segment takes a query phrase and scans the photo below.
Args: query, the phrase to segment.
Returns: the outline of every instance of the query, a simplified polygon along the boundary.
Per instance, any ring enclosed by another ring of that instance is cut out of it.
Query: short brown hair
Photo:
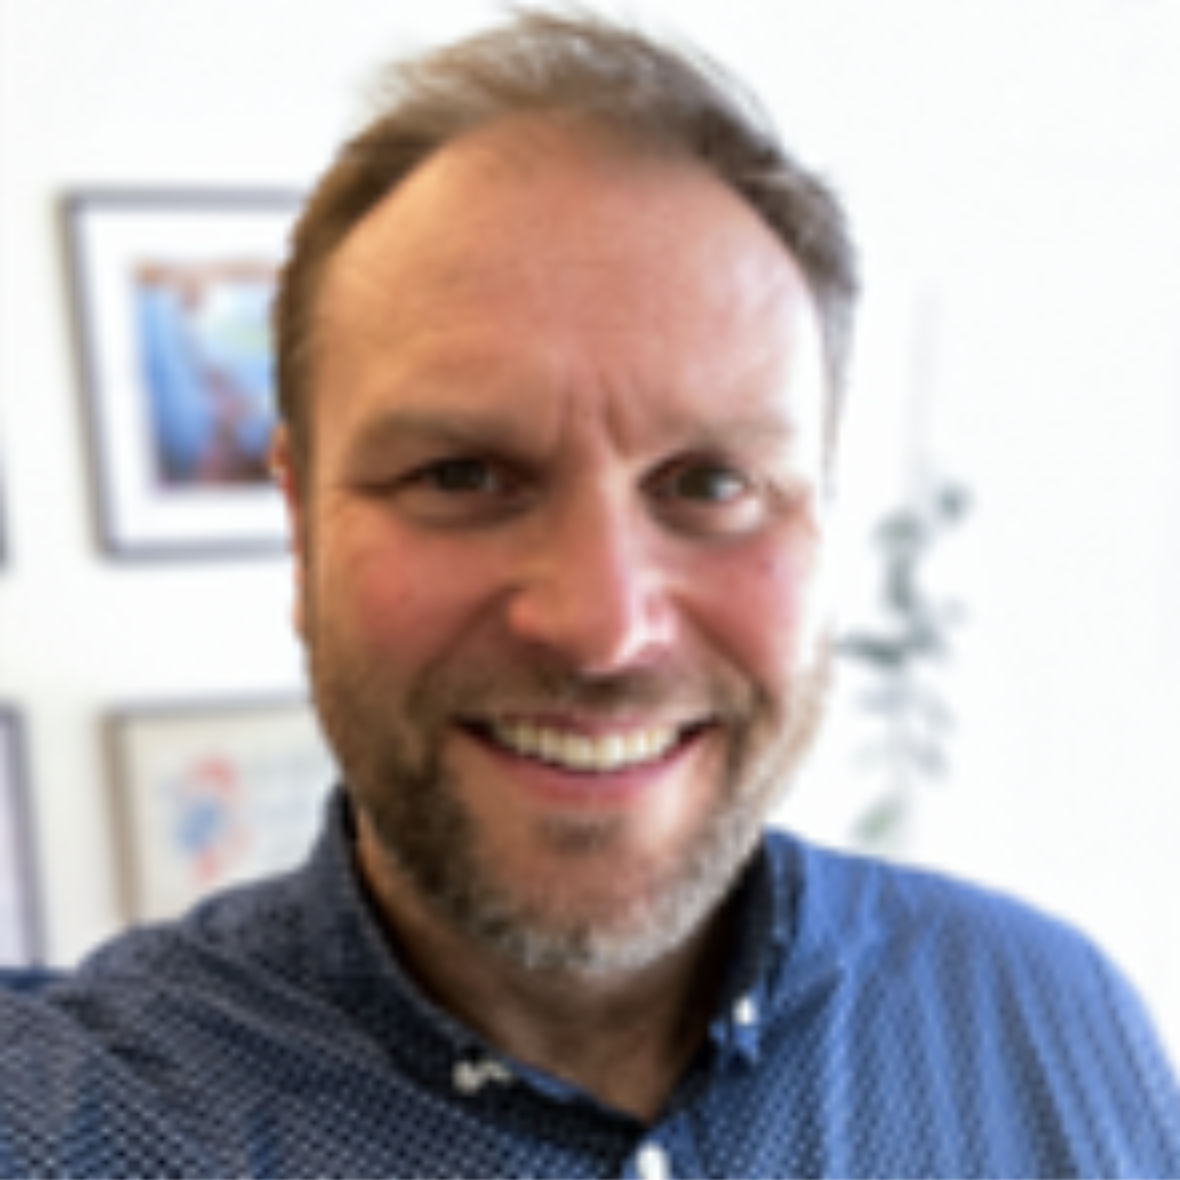
[[[841,205],[825,183],[787,154],[770,119],[750,92],[701,53],[659,43],[639,31],[598,16],[521,11],[506,24],[427,55],[396,64],[385,81],[378,113],[360,133],[345,143],[312,194],[293,232],[291,253],[281,275],[274,316],[280,410],[303,468],[310,453],[310,395],[316,304],[326,264],[353,227],[418,166],[462,135],[516,114],[550,114],[582,120],[639,144],[673,151],[699,161],[744,197],[773,229],[803,271],[819,312],[828,375],[827,446],[833,445],[847,382],[853,313],[858,289],[856,253]]]

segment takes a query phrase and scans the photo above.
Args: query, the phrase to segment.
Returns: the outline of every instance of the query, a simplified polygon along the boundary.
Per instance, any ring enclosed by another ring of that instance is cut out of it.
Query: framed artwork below
[[[274,362],[268,321],[276,277],[299,201],[293,193],[232,191],[102,190],[71,194],[63,207],[81,371],[88,410],[99,532],[105,551],[122,558],[259,552],[281,548],[284,530],[280,500],[267,475],[267,450],[274,419]]]
[[[39,963],[43,951],[39,890],[23,729],[19,715],[11,708],[0,705],[0,967],[24,967]]]
[[[107,720],[113,765],[114,807],[125,910],[130,921],[143,921],[175,917],[207,895],[225,887],[295,867],[306,858],[320,825],[324,803],[336,778],[332,763],[307,702],[285,700],[162,705],[118,710]]]

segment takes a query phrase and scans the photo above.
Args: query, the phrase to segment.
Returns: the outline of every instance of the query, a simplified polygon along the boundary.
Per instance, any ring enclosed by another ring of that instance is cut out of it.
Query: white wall
[[[1179,758],[1172,717],[1180,692],[1180,463],[1180,217],[1180,7],[1160,0],[983,2],[666,0],[659,12],[751,77],[769,99],[801,155],[829,171],[850,199],[867,251],[870,292],[845,481],[851,610],[866,597],[862,530],[903,486],[917,306],[937,306],[938,334],[923,364],[932,401],[917,440],[922,451],[973,486],[977,512],[960,537],[947,543],[946,585],[968,599],[971,614],[949,682],[961,723],[952,785],[925,803],[912,856],[1016,890],[1088,926],[1136,976],[1173,1042],[1180,1045],[1180,948],[1170,900],[1180,894]],[[289,634],[286,559],[158,565],[115,564],[99,556],[90,527],[81,415],[54,207],[62,191],[85,185],[307,186],[357,112],[360,88],[382,55],[468,28],[493,10],[476,0],[409,7],[362,0],[3,0],[0,344],[0,460],[14,558],[0,576],[0,698],[18,705],[29,723],[53,957],[70,960],[117,923],[98,717],[120,701],[288,690],[301,684],[301,657]],[[852,720],[839,718],[786,821],[839,837]]]

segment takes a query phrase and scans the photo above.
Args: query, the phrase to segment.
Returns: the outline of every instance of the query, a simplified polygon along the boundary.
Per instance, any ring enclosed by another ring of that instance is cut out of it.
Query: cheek
[[[349,643],[360,652],[371,655],[392,671],[403,671],[411,677],[428,664],[444,656],[479,616],[486,583],[477,570],[459,568],[452,553],[436,551],[427,545],[400,545],[387,540],[352,545],[325,555],[321,567],[325,574],[319,597],[321,614],[327,613],[332,630],[347,633]]]
[[[370,643],[408,656],[419,648],[429,649],[437,633],[445,628],[452,609],[447,586],[427,567],[420,562],[371,561],[357,563],[349,580],[350,601],[343,607],[351,616],[355,627]]]
[[[822,629],[816,556],[804,550],[780,550],[746,553],[741,561],[719,564],[717,576],[699,584],[709,586],[707,599],[697,601],[707,617],[706,625],[715,640],[750,678],[764,685],[777,685],[813,661]]]

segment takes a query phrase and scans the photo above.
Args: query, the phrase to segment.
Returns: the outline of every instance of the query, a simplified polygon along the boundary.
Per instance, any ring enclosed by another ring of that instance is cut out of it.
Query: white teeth
[[[664,727],[605,735],[599,737],[540,727],[528,722],[506,722],[491,724],[490,732],[498,742],[518,753],[559,766],[581,771],[609,772],[655,760],[664,755],[677,741],[677,729]]]
[[[561,755],[563,740],[561,735],[552,730],[545,730],[540,733],[540,746],[530,751],[522,750],[522,752],[537,753],[546,761],[558,761]]]

